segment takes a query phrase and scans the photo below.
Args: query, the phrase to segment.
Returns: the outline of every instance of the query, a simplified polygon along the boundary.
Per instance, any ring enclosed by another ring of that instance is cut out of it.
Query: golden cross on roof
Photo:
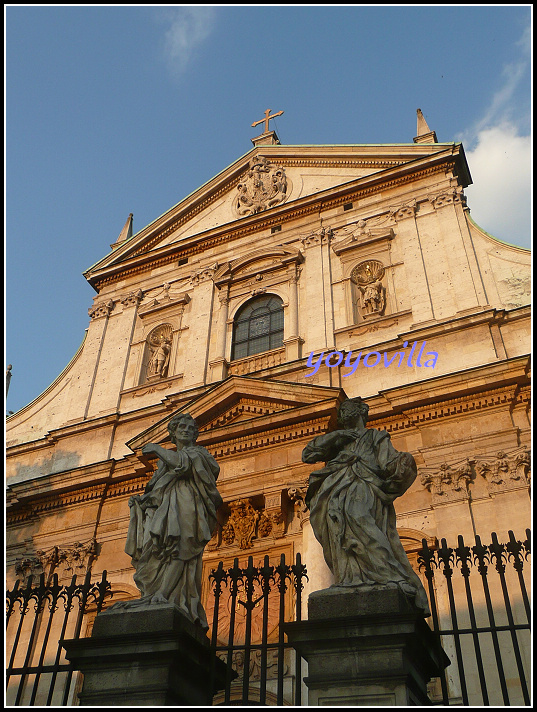
[[[264,112],[265,114],[265,118],[258,121],[252,123],[252,127],[254,127],[261,123],[265,122],[264,133],[269,133],[269,120],[283,114],[285,111],[280,111],[270,116],[270,109],[268,109]]]

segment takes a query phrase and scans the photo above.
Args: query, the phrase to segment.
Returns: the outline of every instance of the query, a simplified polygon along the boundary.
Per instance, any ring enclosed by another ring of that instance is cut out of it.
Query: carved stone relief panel
[[[502,303],[506,308],[511,309],[519,307],[531,303],[531,269],[528,258],[528,264],[519,263],[491,254],[489,258],[490,263],[498,290],[499,296]]]
[[[259,498],[252,498],[257,501],[255,506],[249,498],[240,498],[229,503],[229,515],[224,525],[220,527],[220,531],[215,531],[208,546],[211,551],[222,546],[235,546],[244,550],[252,548],[255,540],[266,538],[279,538],[285,536],[287,519],[280,492],[274,495],[266,495],[264,507],[258,502]]]
[[[238,499],[229,504],[231,512],[227,522],[222,530],[222,540],[224,544],[231,545],[235,544],[241,549],[247,549],[253,546],[252,541],[256,534],[257,524],[260,514],[252,505],[248,499]]]
[[[283,167],[271,164],[269,160],[261,155],[252,158],[248,169],[241,178],[237,187],[237,191],[233,197],[233,211],[239,217],[254,215],[284,202],[287,198],[291,191],[291,185]]]

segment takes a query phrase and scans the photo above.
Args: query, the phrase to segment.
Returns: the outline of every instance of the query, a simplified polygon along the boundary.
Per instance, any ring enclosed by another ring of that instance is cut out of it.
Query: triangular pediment
[[[330,387],[237,376],[231,376],[144,431],[127,443],[128,447],[137,452],[148,442],[163,443],[169,442],[168,424],[173,416],[182,413],[190,413],[197,423],[200,431],[198,443],[203,445],[227,439],[237,434],[258,433],[293,423],[331,413],[345,396],[343,389]]]
[[[461,146],[450,144],[353,145],[347,146],[257,146],[142,230],[120,244],[108,255],[86,271],[85,276],[94,285],[107,276],[152,259],[165,259],[170,253],[180,257],[182,250],[187,251],[200,241],[216,239],[223,229],[229,235],[236,231],[248,231],[250,224],[266,220],[268,225],[284,218],[286,211],[297,209],[313,199],[322,200],[324,195],[333,197],[334,191],[347,191],[368,184],[372,179],[393,180],[403,168],[412,166],[417,170],[432,160],[439,160],[441,156],[453,156],[455,150],[463,156]]]

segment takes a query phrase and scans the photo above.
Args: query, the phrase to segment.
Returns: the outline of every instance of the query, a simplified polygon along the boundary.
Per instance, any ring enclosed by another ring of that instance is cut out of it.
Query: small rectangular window
[[[353,208],[353,203],[351,202],[343,205],[343,210],[345,211],[349,210]]]
[[[271,234],[273,234],[277,232],[281,231],[281,225],[278,225],[271,228]]]
[[[183,258],[178,261],[178,266],[180,266],[188,263],[188,258]]]

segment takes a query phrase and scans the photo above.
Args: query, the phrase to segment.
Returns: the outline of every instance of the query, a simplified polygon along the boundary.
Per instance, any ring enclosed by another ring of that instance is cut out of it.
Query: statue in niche
[[[131,608],[149,604],[174,603],[189,620],[205,629],[208,627],[206,615],[201,602],[202,554],[211,537],[216,525],[216,511],[223,501],[216,487],[219,465],[206,449],[195,444],[198,434],[197,424],[189,413],[176,415],[169,421],[168,432],[178,451],[169,450],[158,444],[148,443],[141,449],[144,455],[156,454],[159,458],[158,468],[147,484],[143,495],[129,498],[130,520],[125,550],[131,557],[135,568],[134,581],[141,593],[141,599],[116,604],[113,608]]]
[[[384,306],[384,296],[381,280],[375,280],[375,281],[365,286],[359,286],[359,288],[362,293],[362,300],[365,314],[382,313]]]
[[[344,401],[339,410],[338,419],[343,428],[314,438],[303,451],[302,460],[307,463],[325,461],[326,467],[311,473],[305,502],[310,511],[310,521],[315,535],[322,546],[325,560],[333,574],[335,587],[376,588],[400,588],[426,616],[430,615],[426,593],[418,576],[411,567],[396,530],[396,517],[393,502],[409,488],[418,473],[412,454],[396,451],[387,432],[366,428],[369,407],[360,397]]]
[[[375,314],[381,315],[385,307],[385,295],[382,280],[385,270],[381,262],[374,260],[368,260],[357,265],[352,272],[351,277],[358,287],[361,297],[361,308],[364,316]]]
[[[171,349],[171,340],[165,336],[158,337],[149,340],[153,348],[148,364],[147,371],[147,377],[152,378],[156,377],[163,378],[167,376]]]

